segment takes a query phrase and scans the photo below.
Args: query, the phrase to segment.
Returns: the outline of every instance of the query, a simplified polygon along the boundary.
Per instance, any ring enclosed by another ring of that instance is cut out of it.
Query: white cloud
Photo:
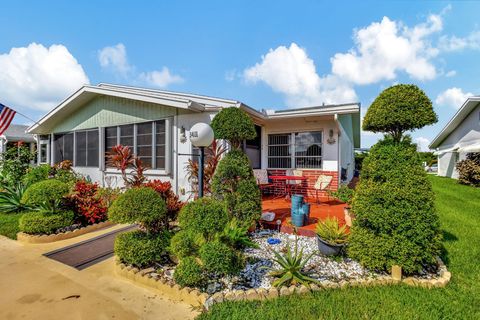
[[[124,44],[120,43],[114,46],[109,46],[105,47],[98,52],[98,57],[100,64],[102,68],[110,68],[114,71],[120,74],[125,76],[131,71],[133,67],[129,65],[127,57],[126,50]]]
[[[452,77],[456,75],[458,73],[454,70],[452,70],[448,71],[445,75],[447,77]]]
[[[172,84],[177,83],[181,83],[185,80],[183,78],[177,75],[171,74],[167,67],[163,67],[161,71],[153,71],[141,73],[138,78],[150,85],[160,88],[164,88]]]
[[[137,68],[128,61],[127,53],[125,45],[119,42],[117,45],[105,47],[98,52],[98,59],[101,67],[112,71],[117,75],[127,79],[131,79],[131,83],[138,83],[159,88],[165,88],[172,84],[181,83],[185,81],[181,76],[174,74],[164,65],[161,70],[155,70],[142,72],[138,73],[136,70]]]
[[[275,49],[270,49],[268,53],[262,57],[262,61],[244,70],[244,79],[249,83],[263,82],[270,86],[274,91],[284,94],[286,98],[287,105],[291,107],[295,106],[316,105],[323,103],[339,103],[356,101],[357,97],[355,91],[345,82],[332,75],[321,77],[317,74],[314,62],[308,56],[305,50],[293,42],[290,47],[280,46]]]
[[[437,105],[443,106],[447,106],[458,109],[462,106],[465,101],[469,96],[473,96],[475,94],[468,92],[463,92],[462,88],[453,87],[444,91],[438,95],[435,101]]]
[[[48,111],[60,101],[83,85],[90,82],[82,67],[64,45],[53,45],[48,48],[41,44],[31,43],[26,47],[12,48],[9,53],[0,54],[0,96],[3,102],[9,104],[14,108],[19,107],[44,111]]]
[[[464,37],[450,36],[445,36],[445,35],[440,38],[439,44],[439,48],[443,51],[451,52],[452,51],[460,51],[466,49],[480,50],[480,31],[477,30],[472,32],[468,36]]]
[[[422,137],[416,137],[414,140],[417,145],[417,151],[421,152],[425,152],[430,150],[429,147],[430,141],[428,138]]]
[[[430,80],[436,77],[437,71],[431,59],[438,55],[438,50],[431,46],[428,37],[442,30],[442,19],[440,15],[430,15],[426,22],[418,24],[412,28],[405,26],[400,22],[393,21],[387,17],[383,18],[381,22],[375,22],[366,27],[355,31],[354,36],[355,47],[347,53],[337,53],[331,60],[333,74],[359,85],[365,85],[374,83],[384,80],[391,80],[395,79],[399,71],[405,72],[414,79],[423,80]]]

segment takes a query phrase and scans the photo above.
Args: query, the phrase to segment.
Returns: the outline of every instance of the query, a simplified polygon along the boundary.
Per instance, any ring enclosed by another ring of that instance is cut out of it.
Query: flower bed
[[[24,243],[35,244],[55,242],[72,238],[94,231],[113,225],[113,223],[109,221],[105,221],[99,223],[82,227],[81,226],[72,230],[69,227],[65,228],[61,228],[67,230],[59,230],[60,232],[52,234],[47,235],[47,234],[38,235],[34,235],[21,232],[17,233],[17,240]]]
[[[270,298],[297,293],[303,293],[328,288],[338,288],[347,286],[395,284],[401,282],[410,285],[415,285],[429,287],[441,287],[447,284],[451,276],[442,262],[438,260],[438,268],[436,273],[423,272],[417,276],[405,278],[401,280],[384,273],[374,273],[360,266],[357,262],[347,258],[330,258],[315,254],[303,270],[317,281],[309,286],[301,285],[277,288],[272,286],[274,278],[269,275],[268,268],[272,266],[273,253],[271,249],[280,250],[288,243],[293,246],[295,241],[292,235],[264,230],[250,234],[251,239],[260,247],[243,249],[248,261],[238,276],[220,278],[216,280],[213,275],[205,286],[201,288],[182,288],[174,282],[173,277],[175,270],[175,265],[160,265],[140,270],[117,261],[116,266],[117,274],[125,277],[132,281],[158,289],[173,300],[181,300],[193,305],[203,305],[207,308],[216,302],[227,300],[254,300]],[[315,238],[298,236],[298,245],[303,248],[306,255],[318,252]],[[266,240],[271,237],[280,239],[280,243],[276,245],[269,245]]]

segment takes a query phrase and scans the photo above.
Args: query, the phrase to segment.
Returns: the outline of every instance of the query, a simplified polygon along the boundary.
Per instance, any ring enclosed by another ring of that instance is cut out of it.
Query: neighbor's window
[[[84,167],[98,167],[99,161],[99,136],[98,129],[91,129],[93,130],[77,131],[75,134],[76,139],[75,166]]]
[[[54,134],[54,163],[56,163],[67,160],[73,161],[74,155],[74,147],[73,149],[74,143],[73,144],[74,137],[74,133],[66,133],[64,134]]]
[[[156,169],[165,169],[166,145],[166,120],[160,120],[158,121],[110,127],[105,128],[105,144],[106,152],[109,152],[113,146],[119,144],[130,147],[133,153],[139,157],[145,167]]]
[[[292,168],[322,168],[322,131],[317,131],[315,132],[301,132],[282,134],[272,134],[268,136],[268,167],[285,169]]]

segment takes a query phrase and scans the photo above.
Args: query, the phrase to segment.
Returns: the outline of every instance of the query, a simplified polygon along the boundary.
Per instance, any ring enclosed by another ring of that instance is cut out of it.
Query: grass
[[[19,221],[20,217],[25,213],[11,213],[7,214],[3,213],[0,213],[0,235],[2,235],[12,239],[16,239],[16,235],[19,231]]]
[[[354,319],[480,319],[480,189],[457,184],[455,180],[432,176],[430,177],[436,196],[436,203],[444,235],[445,251],[442,256],[452,274],[452,280],[446,288],[428,289],[418,288],[401,285],[382,287],[335,289],[325,290],[302,296],[283,297],[275,300],[254,302],[228,302],[216,305],[208,312],[200,315],[198,320],[232,319]]]

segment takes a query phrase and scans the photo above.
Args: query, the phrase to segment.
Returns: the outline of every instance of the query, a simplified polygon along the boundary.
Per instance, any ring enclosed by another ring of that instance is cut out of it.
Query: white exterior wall
[[[272,120],[266,123],[262,128],[262,145],[261,149],[262,163],[262,169],[268,169],[268,134],[297,132],[308,131],[322,131],[322,153],[322,168],[312,169],[313,170],[338,171],[338,160],[339,156],[338,151],[338,129],[335,121],[332,116],[330,119],[323,119],[311,117],[306,122],[305,118],[294,118],[282,120]],[[334,130],[334,137],[336,141],[334,144],[327,144],[328,134],[330,129]],[[301,169],[305,171],[310,169]]]
[[[451,152],[441,153],[442,150],[454,148],[458,147],[459,148],[467,146],[471,144],[480,143],[480,106],[477,106],[463,121],[442,143],[438,148],[439,153],[438,160],[438,175],[454,178],[458,178],[458,173],[455,166],[458,161],[465,159],[466,153]]]

